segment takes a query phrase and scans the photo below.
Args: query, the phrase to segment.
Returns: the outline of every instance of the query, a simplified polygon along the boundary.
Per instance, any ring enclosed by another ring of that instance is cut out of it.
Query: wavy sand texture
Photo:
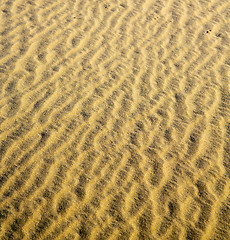
[[[196,240],[200,239],[225,240],[230,239],[230,34],[230,4],[229,0],[41,0],[0,0],[0,201],[0,239],[26,239],[30,240],[113,239],[169,240],[178,239]]]

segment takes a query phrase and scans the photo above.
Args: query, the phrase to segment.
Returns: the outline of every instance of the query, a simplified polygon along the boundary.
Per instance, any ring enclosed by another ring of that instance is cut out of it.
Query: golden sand
[[[90,239],[94,240],[111,239],[171,240],[182,239],[192,240],[205,239],[217,240],[230,239],[230,13],[230,0],[34,0],[0,0],[0,239],[52,240]]]

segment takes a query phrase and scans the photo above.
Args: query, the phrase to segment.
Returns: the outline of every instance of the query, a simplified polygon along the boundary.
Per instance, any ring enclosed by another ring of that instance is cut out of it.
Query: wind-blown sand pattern
[[[210,239],[215,240],[230,239],[230,38],[230,0],[224,0],[90,0],[0,0],[0,194],[0,239],[26,239],[30,240],[113,239],[171,240],[176,239]]]

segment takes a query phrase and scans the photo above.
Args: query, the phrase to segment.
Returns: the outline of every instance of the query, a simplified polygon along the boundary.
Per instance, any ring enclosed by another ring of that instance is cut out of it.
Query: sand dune
[[[230,239],[230,33],[230,2],[226,0],[110,0],[81,0],[1,0],[0,5],[0,239],[26,239],[31,240],[110,239],[173,240],[180,239],[195,240],[200,239],[225,240]]]

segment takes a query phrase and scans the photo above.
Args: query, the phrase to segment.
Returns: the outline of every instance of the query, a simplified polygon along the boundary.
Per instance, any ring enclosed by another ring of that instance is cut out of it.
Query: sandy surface
[[[61,0],[0,0],[0,239],[34,240],[109,239],[174,240],[178,239],[197,240],[215,240],[230,239],[230,50],[230,0],[224,0]]]

